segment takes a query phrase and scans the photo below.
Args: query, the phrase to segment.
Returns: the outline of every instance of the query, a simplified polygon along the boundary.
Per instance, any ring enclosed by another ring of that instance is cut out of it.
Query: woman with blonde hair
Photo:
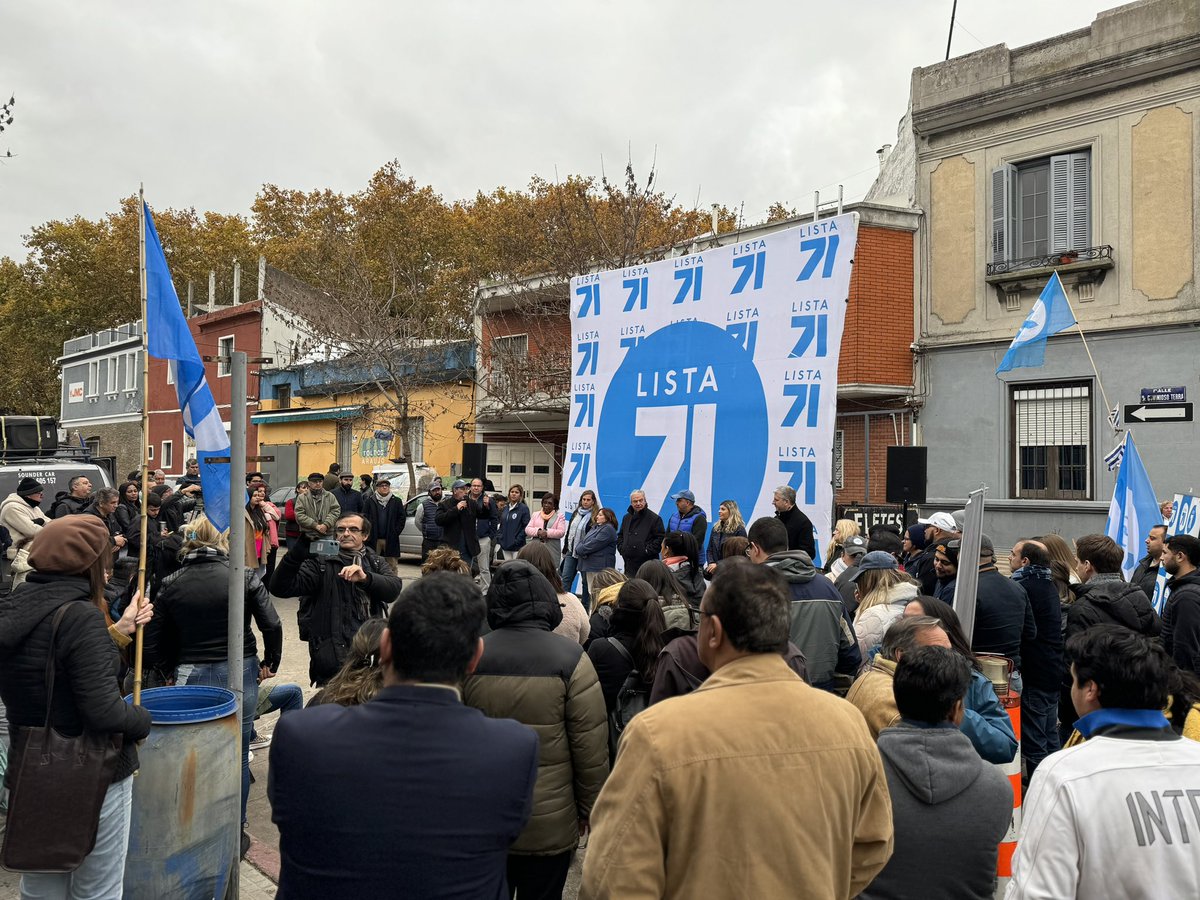
[[[613,609],[621,586],[627,581],[626,576],[614,568],[605,568],[594,575],[593,582],[596,586],[595,601],[589,621],[589,635],[585,642],[585,647],[598,638],[608,637]]]
[[[470,568],[460,555],[458,551],[447,547],[440,547],[430,551],[421,567],[421,574],[425,575],[435,572],[443,571],[470,576]]]
[[[831,543],[825,555],[825,561],[822,571],[835,579],[844,571],[847,566],[843,559],[843,549],[848,538],[861,535],[861,529],[855,521],[848,519],[838,519],[835,524],[832,532]]]
[[[704,572],[706,578],[711,578],[715,572],[718,563],[723,557],[722,549],[726,539],[733,537],[745,537],[747,533],[745,524],[736,501],[731,499],[720,502],[718,513],[719,517],[711,531],[707,548]]]
[[[335,704],[345,706],[361,705],[373,698],[383,685],[383,669],[379,658],[380,639],[387,622],[381,618],[372,618],[363,623],[356,633],[343,666],[306,705]]]
[[[905,605],[920,593],[917,581],[899,570],[894,556],[886,551],[872,551],[863,556],[859,569],[852,579],[859,603],[854,620],[854,627],[864,664],[869,663],[870,654],[880,646],[884,634],[889,626],[903,615]]]

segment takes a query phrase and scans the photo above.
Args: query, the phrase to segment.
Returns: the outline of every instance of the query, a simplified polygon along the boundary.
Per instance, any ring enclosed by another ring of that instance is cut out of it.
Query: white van
[[[422,462],[414,462],[413,466],[417,479],[416,489],[410,491],[409,478],[409,469],[407,463],[390,463],[374,467],[371,474],[375,481],[385,477],[391,484],[392,492],[405,499],[411,496],[428,490],[428,486],[433,482],[440,480],[440,476],[434,468]]]

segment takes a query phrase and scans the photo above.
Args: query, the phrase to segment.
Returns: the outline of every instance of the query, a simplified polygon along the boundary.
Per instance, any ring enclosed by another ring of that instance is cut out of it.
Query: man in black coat
[[[339,547],[337,556],[311,557],[311,541],[304,535],[290,548],[271,578],[270,591],[278,597],[300,597],[298,620],[300,638],[309,644],[311,684],[322,686],[341,668],[356,633],[365,620],[386,617],[388,605],[401,594],[403,580],[387,571],[387,567],[367,544],[370,537],[370,524],[361,514],[350,514],[338,518],[334,532]]]
[[[994,545],[990,537],[984,533],[981,538],[975,621],[972,647],[976,652],[996,653],[1013,661],[1013,688],[1021,694],[1020,672],[1022,664],[1021,644],[1037,636],[1037,628],[1028,596],[1021,585],[1002,575],[997,569],[994,556]],[[959,566],[968,565],[969,561],[960,557]]]
[[[774,493],[773,502],[776,512],[776,518],[784,524],[788,537],[788,550],[803,550],[811,559],[816,560],[815,532],[811,521],[796,505],[796,492],[789,486],[785,485],[777,488]]]
[[[363,495],[354,488],[354,476],[347,472],[341,472],[339,486],[331,492],[338,501],[342,515],[354,513],[363,513]]]
[[[453,483],[450,497],[446,498],[440,503],[436,517],[436,522],[443,530],[442,543],[458,551],[469,567],[480,551],[477,530],[477,521],[481,511],[477,501],[468,494],[469,482],[459,479]]]
[[[1169,591],[1163,618],[1163,645],[1181,669],[1200,675],[1200,567],[1200,539],[1189,535],[1175,535],[1168,540],[1164,550],[1162,563],[1171,577],[1167,584]]]
[[[1046,756],[1060,748],[1057,720],[1061,685],[1064,672],[1061,606],[1057,587],[1053,580],[1047,547],[1038,541],[1022,540],[1016,543],[1010,555],[1011,578],[1025,590],[1036,625],[1036,636],[1023,638],[1021,645],[1023,692],[1021,699],[1021,751],[1029,778]]]
[[[633,577],[644,562],[659,558],[665,530],[661,517],[648,507],[646,496],[642,490],[634,490],[630,496],[630,505],[620,525],[617,548],[624,561],[626,576]]]
[[[58,498],[51,509],[50,518],[56,519],[69,515],[82,513],[90,503],[92,487],[90,480],[86,475],[72,477],[68,483],[68,493]]]
[[[530,818],[540,747],[535,731],[511,720],[490,718],[461,702],[458,685],[477,667],[483,649],[480,637],[486,608],[477,588],[466,577],[436,572],[413,584],[394,605],[380,643],[385,686],[370,702],[357,706],[320,705],[281,717],[271,744],[268,791],[273,819],[280,832],[280,895],[338,900],[403,895],[414,900],[455,896],[497,900],[507,899],[506,864],[508,849]]]
[[[383,478],[376,483],[374,490],[368,490],[363,496],[363,514],[370,523],[372,544],[376,552],[385,559],[391,568],[393,574],[398,574],[399,539],[406,522],[406,512],[404,500],[392,493],[389,479]]]

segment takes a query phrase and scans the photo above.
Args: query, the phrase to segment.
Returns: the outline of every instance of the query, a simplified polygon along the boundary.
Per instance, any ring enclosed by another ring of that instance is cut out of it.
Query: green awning
[[[313,421],[352,418],[362,414],[363,409],[361,405],[313,409],[286,409],[275,411],[266,411],[253,414],[250,419],[251,424],[260,425],[304,421]]]

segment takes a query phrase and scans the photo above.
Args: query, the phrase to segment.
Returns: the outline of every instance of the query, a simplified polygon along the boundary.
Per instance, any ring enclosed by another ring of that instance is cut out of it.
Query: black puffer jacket
[[[131,706],[123,701],[118,685],[120,657],[108,631],[102,612],[89,602],[89,584],[86,578],[31,572],[25,582],[0,601],[0,694],[6,707],[10,733],[24,726],[42,726],[47,704],[45,670],[52,628],[52,614],[65,604],[70,606],[59,628],[55,655],[57,662],[51,724],[64,735],[78,735],[85,731],[102,734],[124,734],[124,743],[113,781],[121,781],[139,768],[136,742],[148,736],[151,716],[144,708]]]
[[[1144,592],[1138,585],[1127,583],[1118,576],[1099,575],[1085,583],[1072,586],[1077,598],[1067,609],[1064,641],[1094,625],[1110,623],[1122,625],[1148,637],[1157,637],[1161,630],[1161,623]]]
[[[1200,570],[1194,570],[1186,575],[1173,577],[1168,583],[1170,591],[1163,617],[1163,642],[1167,651],[1181,668],[1194,673],[1200,673]]]
[[[523,855],[552,855],[572,851],[578,843],[577,820],[587,818],[608,773],[608,741],[605,705],[595,670],[578,642],[550,632],[561,622],[562,613],[556,593],[548,581],[528,562],[518,560],[505,563],[496,573],[488,593],[488,621],[493,631],[484,637],[484,652],[476,671],[464,682],[464,701],[494,718],[512,718],[535,729],[540,739],[540,756],[533,811],[527,826],[510,850]]]
[[[166,675],[179,664],[206,664],[224,662],[228,657],[228,632],[229,562],[228,556],[212,554],[186,558],[181,568],[164,579],[155,598],[155,615],[145,630],[145,654],[150,663]],[[262,663],[276,672],[281,658],[283,636],[282,625],[267,590],[254,572],[247,569],[244,602],[244,627],[243,652],[246,658],[257,655],[257,644],[250,626],[252,619],[263,634],[264,650]]]
[[[403,584],[369,548],[364,547],[361,554],[362,567],[367,573],[367,581],[354,583],[341,579],[340,573],[349,563],[340,557],[328,560],[309,557],[311,544],[302,538],[294,544],[278,565],[271,579],[270,589],[276,596],[301,598],[297,615],[300,638],[309,644],[311,683],[321,686],[337,673],[345,659],[352,641],[360,626],[370,618],[386,617],[389,604],[400,595]]]

